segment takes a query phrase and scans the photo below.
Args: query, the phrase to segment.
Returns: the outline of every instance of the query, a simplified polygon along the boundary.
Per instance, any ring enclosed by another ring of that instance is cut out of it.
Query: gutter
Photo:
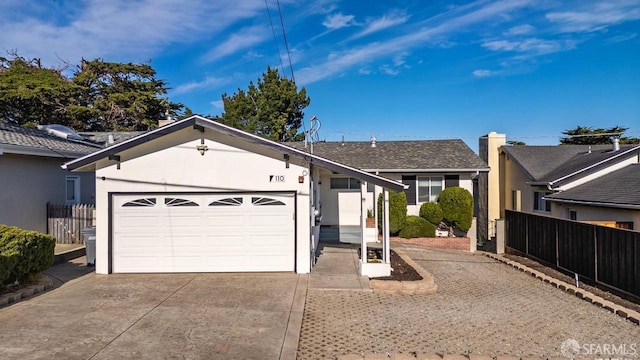
[[[429,172],[435,173],[436,172],[440,173],[447,172],[489,172],[491,168],[467,168],[459,169],[451,168],[447,169],[441,168],[419,169],[412,168],[414,169],[361,169],[367,172],[392,173],[396,173]]]
[[[6,154],[27,155],[36,156],[51,157],[69,159],[76,159],[87,154],[81,153],[59,150],[61,151],[55,151],[48,149],[43,149],[20,146],[7,144],[3,144],[0,148],[0,155]]]
[[[626,209],[633,209],[635,210],[640,209],[640,204],[625,204],[613,203],[599,202],[579,200],[559,199],[553,198],[543,197],[544,200],[554,202],[570,204],[579,205],[606,207]]]

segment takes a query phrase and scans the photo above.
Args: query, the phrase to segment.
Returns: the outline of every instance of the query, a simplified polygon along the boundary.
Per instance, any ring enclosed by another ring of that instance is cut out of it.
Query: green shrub
[[[465,189],[458,187],[451,187],[445,189],[440,193],[438,201],[442,209],[445,221],[452,227],[456,227],[462,231],[467,232],[471,226],[473,218],[473,197],[470,192]]]
[[[435,237],[435,233],[436,229],[435,225],[429,222],[423,218],[418,216],[407,216],[405,223],[402,228],[399,234],[399,237],[406,238],[431,237]]]
[[[33,231],[28,231],[17,228],[4,225],[0,225],[0,268],[2,272],[0,279],[1,285],[16,280],[21,282],[26,281],[32,278],[49,267],[53,263],[55,243],[55,238],[51,236]]]
[[[396,192],[389,189],[389,231],[391,235],[397,235],[400,231],[406,219],[407,207],[407,203],[406,194],[403,192]],[[381,193],[378,198],[377,207],[378,205],[378,222],[378,226],[380,233],[382,230],[382,208],[383,194]]]
[[[432,202],[428,202],[421,205],[419,213],[420,216],[432,224],[437,225],[444,219],[444,215],[441,207],[438,203]]]

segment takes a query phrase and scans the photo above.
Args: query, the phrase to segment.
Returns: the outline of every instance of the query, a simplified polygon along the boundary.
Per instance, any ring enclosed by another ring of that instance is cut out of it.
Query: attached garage
[[[403,189],[402,184],[327,160],[319,156],[259,137],[199,116],[193,117],[162,127],[67,163],[62,168],[75,171],[96,172],[96,272],[100,274],[126,273],[223,272],[310,272],[315,256],[319,226],[316,210],[321,210],[318,170],[323,169],[396,190]]]
[[[295,219],[294,194],[272,193],[247,193],[199,194],[165,193],[161,194],[114,194],[112,204],[113,218],[112,254],[113,273],[181,272],[240,272],[295,271]]]

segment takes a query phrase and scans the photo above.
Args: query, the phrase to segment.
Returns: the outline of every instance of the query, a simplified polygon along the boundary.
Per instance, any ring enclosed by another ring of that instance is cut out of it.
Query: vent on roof
[[[613,151],[619,151],[620,149],[619,138],[616,137],[612,139],[613,143]]]
[[[371,142],[371,147],[374,148],[376,147],[376,140],[375,136],[372,136],[370,140]]]
[[[38,125],[38,129],[50,135],[65,139],[74,140],[78,140],[82,141],[85,140],[83,137],[70,128],[66,126],[58,124],[52,124],[50,125]]]

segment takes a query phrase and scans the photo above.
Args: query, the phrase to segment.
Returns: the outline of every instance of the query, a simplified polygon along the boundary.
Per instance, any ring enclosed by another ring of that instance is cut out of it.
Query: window
[[[418,187],[418,202],[436,202],[440,194],[443,189],[443,177],[417,177]]]
[[[196,207],[199,205],[198,204],[192,201],[184,199],[174,198],[165,198],[164,202],[166,206],[171,207]]]
[[[243,198],[241,197],[234,197],[232,198],[226,198],[214,201],[209,204],[209,206],[241,206],[243,202]]]
[[[333,189],[360,189],[360,182],[358,179],[354,178],[341,178],[335,177],[337,178],[331,178],[330,181],[330,188]]]
[[[577,220],[577,212],[574,210],[568,209],[568,216],[570,220]]]
[[[634,223],[632,222],[616,222],[615,227],[621,229],[634,230]]]
[[[284,206],[285,204],[281,201],[275,199],[260,197],[252,197],[252,204],[258,206]]]
[[[547,192],[544,192],[536,191],[534,193],[534,210],[537,211],[551,212],[551,203],[542,198],[551,193]]]
[[[155,206],[156,202],[156,198],[140,198],[142,199],[138,199],[130,201],[122,205],[124,207],[151,207]]]
[[[65,204],[76,204],[80,203],[80,176],[67,176],[65,186]]]

